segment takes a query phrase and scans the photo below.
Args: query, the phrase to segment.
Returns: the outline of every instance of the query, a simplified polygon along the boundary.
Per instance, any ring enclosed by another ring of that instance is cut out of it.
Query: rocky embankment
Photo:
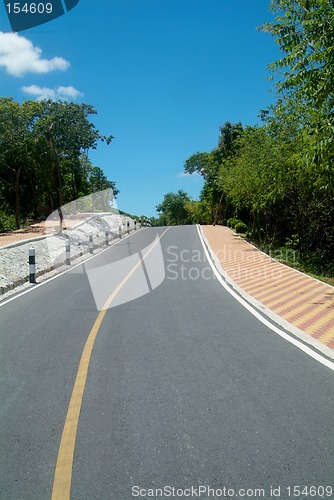
[[[36,278],[52,271],[59,272],[64,269],[66,256],[65,247],[66,241],[70,241],[71,262],[74,264],[90,256],[89,241],[89,235],[93,237],[94,254],[106,246],[106,230],[109,234],[109,243],[119,237],[121,227],[122,234],[134,229],[134,222],[131,218],[115,214],[104,214],[91,216],[70,229],[64,229],[62,233],[49,234],[28,240],[19,241],[0,248],[0,294],[4,294],[29,280],[29,269],[28,262],[29,248],[35,248],[36,264]]]

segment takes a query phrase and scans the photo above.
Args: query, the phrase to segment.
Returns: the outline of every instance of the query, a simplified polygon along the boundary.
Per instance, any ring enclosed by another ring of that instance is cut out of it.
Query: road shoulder
[[[334,288],[276,261],[241,238],[228,228],[221,226],[201,226],[201,233],[216,266],[225,281],[246,300],[273,321],[305,343],[326,355],[329,359],[334,359]]]

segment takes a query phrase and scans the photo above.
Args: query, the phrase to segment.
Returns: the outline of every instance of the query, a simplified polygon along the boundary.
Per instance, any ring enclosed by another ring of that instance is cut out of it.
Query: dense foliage
[[[89,148],[96,149],[98,141],[111,142],[112,137],[101,136],[89,120],[89,116],[97,113],[92,106],[85,104],[80,105],[68,102],[40,101],[27,101],[20,104],[9,98],[0,98],[0,231],[17,228],[27,219],[47,214],[62,205],[80,197],[102,189],[112,188],[116,196],[118,192],[114,183],[108,180],[100,168],[92,165],[88,157]]]
[[[319,272],[333,274],[334,237],[334,0],[272,0],[270,6],[275,15],[275,22],[265,24],[261,29],[272,34],[282,53],[282,58],[270,65],[277,94],[277,103],[266,110],[260,111],[261,126],[244,126],[227,122],[221,127],[219,143],[212,152],[197,152],[185,161],[185,172],[190,173],[196,172],[204,177],[204,185],[199,202],[189,203],[184,193],[184,222],[223,223],[233,220],[244,224],[249,237],[267,246],[284,246],[294,248],[305,262],[310,261]],[[170,219],[175,221],[175,216],[170,215]]]

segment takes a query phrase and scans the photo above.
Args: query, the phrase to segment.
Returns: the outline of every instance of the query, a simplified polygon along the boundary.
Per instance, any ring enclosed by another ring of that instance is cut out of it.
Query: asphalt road
[[[69,498],[61,482],[54,486],[55,470],[62,477],[63,469],[56,465],[65,421],[76,438],[73,461],[61,465],[71,469],[70,499],[77,500],[151,498],[282,498],[322,498],[322,490],[309,488],[334,485],[334,446],[333,427],[334,373],[280,337],[256,319],[225,290],[215,278],[206,260],[197,231],[196,226],[171,228],[158,240],[166,228],[145,229],[130,236],[85,264],[0,307],[0,498],[6,500],[50,500],[54,488],[54,499]],[[87,338],[93,338],[82,400],[75,400],[80,412],[77,428],[68,421],[67,412]],[[293,488],[302,485],[309,487],[298,495]],[[334,498],[327,489],[323,498]],[[98,311],[112,295],[103,312]],[[112,294],[118,283],[123,284]]]

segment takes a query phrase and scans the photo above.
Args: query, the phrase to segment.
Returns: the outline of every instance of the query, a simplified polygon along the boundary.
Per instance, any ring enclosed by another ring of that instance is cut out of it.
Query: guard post
[[[36,282],[36,271],[35,252],[35,248],[31,248],[33,247],[29,248],[29,282],[35,284]]]
[[[92,255],[93,251],[93,247],[94,249],[93,242],[93,234],[91,231],[89,234],[89,253],[91,253]]]
[[[105,232],[105,242],[106,246],[109,246],[109,236],[110,234],[109,229],[106,229]]]
[[[68,239],[66,239],[65,244],[66,261],[66,265],[69,266],[71,265],[71,261],[70,246],[70,240]]]

